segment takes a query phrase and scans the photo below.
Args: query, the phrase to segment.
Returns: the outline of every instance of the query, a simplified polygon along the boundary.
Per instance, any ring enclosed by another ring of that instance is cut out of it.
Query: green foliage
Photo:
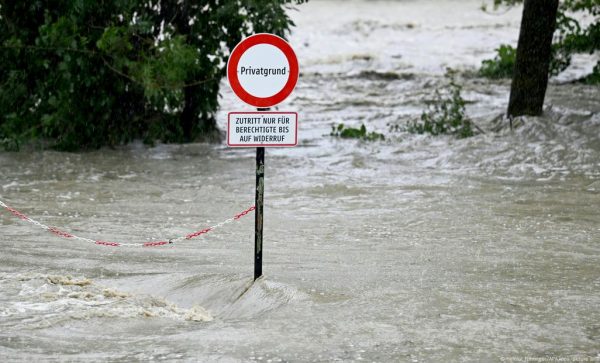
[[[549,71],[551,75],[556,75],[563,71],[570,65],[573,54],[582,53],[587,53],[591,54],[600,49],[600,0],[562,0],[559,4],[556,27],[552,48],[552,57]],[[491,78],[500,78],[512,76],[512,70],[516,57],[516,53],[510,45],[502,45],[497,50],[496,58],[483,61],[480,71],[480,75]],[[586,81],[592,83],[597,82],[600,78],[600,62],[599,60],[590,76],[586,77]],[[593,20],[587,27],[583,27],[571,14],[589,15]],[[501,5],[512,6],[519,4],[524,0],[493,0],[495,9]]]
[[[592,85],[596,85],[600,84],[600,63],[598,63],[594,68],[592,73],[582,79],[582,82],[588,84]]]
[[[184,142],[202,138],[214,140],[219,137],[215,119],[219,94],[219,83],[224,74],[229,51],[245,36],[257,32],[271,32],[284,36],[292,24],[285,9],[304,0],[247,0],[233,1],[205,0],[201,1],[181,0],[74,0],[70,1],[48,0],[0,0],[0,124],[0,145],[7,149],[16,149],[25,142],[40,140],[59,150],[72,150],[124,144],[134,139],[142,139],[149,143],[159,140],[165,142]]]
[[[385,138],[383,134],[372,131],[368,133],[366,127],[364,124],[357,128],[349,127],[341,123],[337,125],[332,125],[332,130],[330,134],[331,136],[344,138],[359,139],[365,141],[375,141],[384,140]]]
[[[493,79],[508,78],[512,76],[516,58],[516,49],[509,45],[504,44],[495,50],[497,53],[494,59],[488,59],[483,61],[479,73],[482,76]]]
[[[407,132],[422,134],[426,133],[434,135],[446,134],[450,134],[460,138],[470,137],[474,135],[472,121],[466,116],[465,105],[466,103],[461,94],[462,87],[455,82],[455,73],[449,69],[446,75],[448,82],[446,89],[442,91],[436,88],[434,100],[422,114],[419,120],[407,123]]]
[[[552,74],[557,74],[561,72],[569,66],[573,54],[580,53],[587,53],[592,54],[600,49],[600,1],[596,0],[565,0],[560,3],[557,19],[557,28],[553,45],[553,57],[551,65],[551,70]],[[593,19],[587,27],[583,27],[578,21],[568,14],[577,12],[586,14]],[[589,83],[597,83],[600,78],[600,61],[598,61],[595,66],[591,74],[586,78]]]

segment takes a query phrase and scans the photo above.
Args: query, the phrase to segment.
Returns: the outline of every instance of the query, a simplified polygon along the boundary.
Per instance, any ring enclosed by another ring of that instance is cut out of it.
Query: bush
[[[482,76],[493,79],[506,78],[510,78],[512,75],[516,59],[516,49],[509,45],[504,44],[495,50],[497,53],[494,59],[488,59],[483,61],[479,73]]]
[[[367,132],[366,126],[363,124],[358,128],[348,127],[341,123],[337,125],[332,125],[332,130],[330,135],[336,137],[358,139],[366,141],[373,141],[384,140],[385,138],[383,134],[372,131],[373,132]]]
[[[455,82],[455,73],[449,69],[445,76],[448,80],[446,91],[435,90],[435,97],[433,101],[421,115],[420,119],[407,124],[407,132],[422,134],[427,133],[434,135],[447,134],[453,135],[459,138],[466,138],[474,135],[472,121],[466,116],[465,105],[466,103],[461,94],[462,87]]]
[[[229,51],[246,35],[256,32],[269,32],[284,36],[291,24],[285,9],[292,3],[300,3],[305,0],[245,0],[220,2],[216,0],[112,0],[42,1],[2,0],[0,6],[0,132],[0,143],[7,149],[17,149],[21,143],[33,140],[43,140],[59,150],[72,150],[124,144],[134,139],[142,139],[149,143],[159,140],[165,142],[187,142],[199,139],[212,141],[221,139],[214,116],[218,106],[219,83],[224,74]]]
[[[594,67],[593,72],[585,77],[581,80],[584,83],[592,85],[596,85],[600,84],[600,63]]]

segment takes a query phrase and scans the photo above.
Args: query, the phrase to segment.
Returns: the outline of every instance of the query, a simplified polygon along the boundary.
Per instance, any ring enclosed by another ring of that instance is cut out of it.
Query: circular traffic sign
[[[291,94],[297,82],[299,74],[298,60],[291,46],[283,39],[275,35],[266,33],[260,33],[249,37],[240,42],[231,53],[227,66],[227,74],[230,85],[234,93],[244,102],[256,107],[269,107],[279,104]]]

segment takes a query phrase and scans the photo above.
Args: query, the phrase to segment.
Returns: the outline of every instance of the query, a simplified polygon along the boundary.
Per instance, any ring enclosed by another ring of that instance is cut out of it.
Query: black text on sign
[[[230,112],[228,118],[228,125],[227,140],[228,146],[235,147],[292,147],[297,145],[298,123],[298,115],[294,112]]]

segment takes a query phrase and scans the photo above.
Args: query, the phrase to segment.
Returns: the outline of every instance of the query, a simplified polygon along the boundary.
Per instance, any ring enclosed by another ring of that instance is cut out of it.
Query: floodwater
[[[514,130],[494,120],[505,110],[510,82],[485,80],[466,75],[459,77],[470,116],[487,133],[467,139],[413,135],[388,128],[418,117],[436,87],[444,84],[444,67],[471,71],[501,43],[517,41],[520,11],[482,14],[479,1],[313,1],[293,13],[297,26],[291,38],[300,59],[302,74],[295,95],[278,109],[300,112],[300,145],[293,149],[267,149],[264,264],[265,277],[252,285],[253,214],[193,240],[161,248],[106,247],[63,239],[24,223],[5,212],[0,212],[0,361],[107,361],[304,362],[308,361],[435,362],[558,361],[600,361],[600,93],[597,87],[567,83],[593,66],[593,56],[582,57],[549,87],[545,117],[522,119]],[[0,153],[0,199],[45,224],[57,226],[80,236],[110,241],[141,242],[176,237],[222,221],[251,206],[254,198],[254,150],[202,144],[146,146],[135,144],[123,148],[82,153],[43,151]],[[368,142],[330,138],[331,124],[341,122],[353,126],[363,124],[386,135],[386,141]],[[219,121],[224,130],[227,111],[247,110],[224,85]]]

